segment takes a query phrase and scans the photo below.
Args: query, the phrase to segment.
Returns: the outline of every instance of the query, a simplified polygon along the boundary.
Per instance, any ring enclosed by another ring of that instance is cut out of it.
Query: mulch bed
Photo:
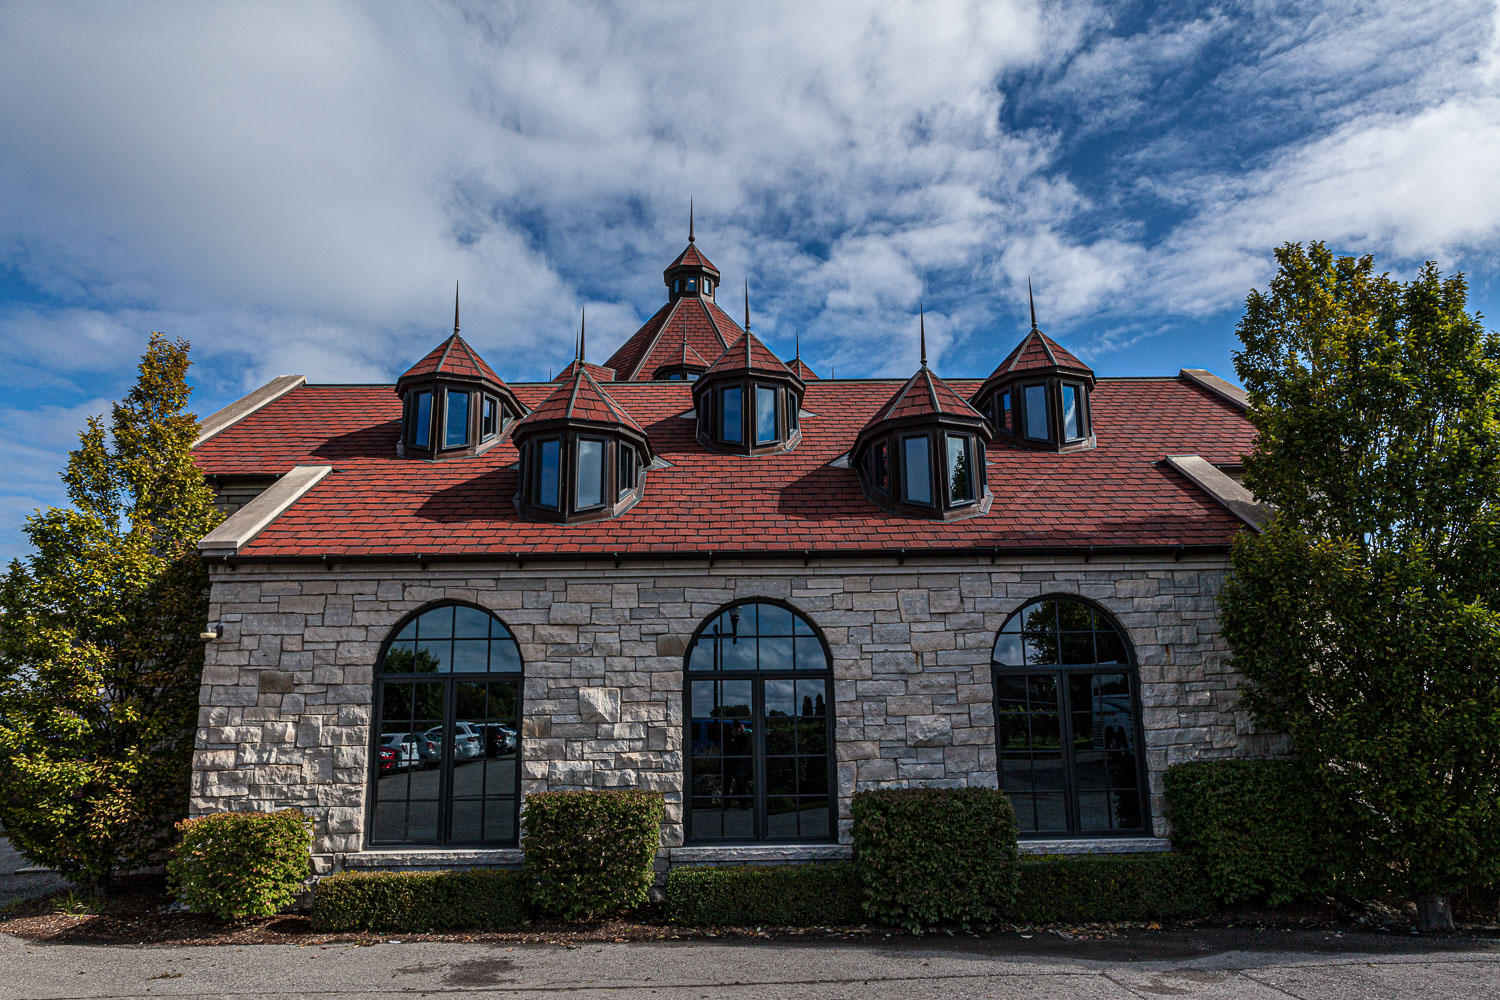
[[[375,944],[396,940],[483,941],[575,947],[591,943],[706,939],[851,940],[907,936],[904,932],[876,926],[808,928],[762,927],[692,928],[667,924],[659,906],[646,908],[632,917],[585,924],[533,922],[517,930],[434,934],[376,933],[321,934],[313,931],[309,916],[297,914],[229,921],[176,909],[160,874],[116,878],[99,913],[58,913],[60,902],[70,898],[65,892],[16,904],[0,915],[0,932],[40,942],[150,946],[154,945]],[[1358,913],[1326,901],[1264,911],[1244,908],[1202,919],[1172,924],[1172,928],[1322,929],[1344,931],[1409,933],[1412,918],[1400,908],[1368,908]],[[1002,926],[985,933],[953,932],[967,937],[1048,934],[1071,940],[1098,940],[1162,931],[1162,924],[1133,922],[1035,927]],[[1482,922],[1467,922],[1461,929],[1483,936],[1500,929],[1480,917]]]

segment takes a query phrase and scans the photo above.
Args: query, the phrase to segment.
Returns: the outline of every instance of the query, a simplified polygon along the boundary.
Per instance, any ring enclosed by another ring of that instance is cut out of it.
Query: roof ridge
[[[729,343],[720,330],[717,322],[713,316],[713,311],[709,309],[705,300],[700,297],[695,301],[698,301],[709,324],[715,335],[719,340],[721,344],[721,349],[727,349]]]
[[[1050,364],[1054,366],[1059,365],[1050,340],[1041,330],[1037,329],[1034,332],[1038,335],[1043,349],[1047,356]]]
[[[573,383],[567,406],[564,412],[565,419],[572,419],[574,410],[576,406],[578,394],[582,378],[587,377],[587,373],[581,366],[575,370],[572,380]]]
[[[918,374],[927,374],[926,383],[929,395],[934,408],[938,413],[943,413],[943,407],[938,398],[936,388],[933,382],[934,374],[924,365]]]
[[[660,339],[683,300],[679,297],[668,304],[668,310],[657,327],[641,355],[637,360],[634,369],[625,381],[633,381],[637,379]]]
[[[435,370],[442,371],[455,344],[463,339],[456,330],[448,339],[442,355],[439,359]]]

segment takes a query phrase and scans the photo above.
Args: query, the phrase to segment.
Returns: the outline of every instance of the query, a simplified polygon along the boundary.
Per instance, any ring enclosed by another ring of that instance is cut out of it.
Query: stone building
[[[668,801],[660,863],[847,857],[852,794],[873,787],[1000,785],[1013,799],[1029,850],[1151,850],[1165,847],[1161,775],[1170,764],[1193,758],[1261,755],[1276,749],[1240,712],[1214,605],[1234,534],[1263,515],[1234,477],[1253,437],[1241,391],[1202,370],[1157,378],[1100,378],[1035,325],[988,378],[940,378],[926,363],[907,381],[820,378],[797,356],[786,362],[717,305],[719,273],[691,239],[664,273],[669,301],[602,366],[578,358],[548,384],[507,383],[455,332],[392,385],[317,385],[286,375],[204,421],[196,458],[231,516],[201,543],[213,590],[192,791],[193,812],[300,807],[314,817],[317,869],[517,863],[520,807],[527,793],[555,788],[654,788]]]

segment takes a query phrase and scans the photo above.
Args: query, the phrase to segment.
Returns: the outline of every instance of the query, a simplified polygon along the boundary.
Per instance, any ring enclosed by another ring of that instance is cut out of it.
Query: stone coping
[[[200,540],[198,547],[203,555],[231,555],[250,541],[271,522],[334,470],[331,465],[297,465],[260,494],[240,508]]]
[[[421,869],[435,869],[457,867],[519,867],[524,859],[520,848],[487,848],[471,849],[434,848],[420,849],[369,850],[343,855],[343,868],[351,870],[378,870],[396,868]]]
[[[1197,455],[1167,455],[1165,459],[1166,463],[1252,528],[1259,530],[1270,517],[1274,510],[1270,506],[1256,502],[1250,491],[1213,465]]]
[[[1170,840],[1156,837],[1117,837],[1093,839],[1026,839],[1019,842],[1020,853],[1024,855],[1152,853],[1172,851]]]
[[[306,377],[302,375],[281,375],[245,396],[199,421],[199,433],[193,444],[195,448],[234,424],[306,383]]]

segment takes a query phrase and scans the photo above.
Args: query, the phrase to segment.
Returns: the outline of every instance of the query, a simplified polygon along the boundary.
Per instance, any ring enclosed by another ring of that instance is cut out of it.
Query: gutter
[[[422,569],[441,564],[513,563],[518,567],[542,563],[612,562],[617,566],[626,562],[721,562],[726,559],[746,559],[808,563],[814,558],[826,560],[890,559],[904,562],[916,559],[963,559],[987,558],[991,564],[1002,558],[1050,556],[1074,557],[1089,561],[1118,556],[1146,556],[1171,557],[1174,561],[1194,557],[1215,557],[1227,555],[1231,548],[1227,543],[1201,544],[1020,546],[912,549],[870,548],[821,551],[806,549],[745,549],[684,552],[680,550],[627,552],[445,553],[418,553],[352,554],[244,555],[222,550],[203,551],[203,559],[232,567],[243,565],[371,565],[416,562]]]

